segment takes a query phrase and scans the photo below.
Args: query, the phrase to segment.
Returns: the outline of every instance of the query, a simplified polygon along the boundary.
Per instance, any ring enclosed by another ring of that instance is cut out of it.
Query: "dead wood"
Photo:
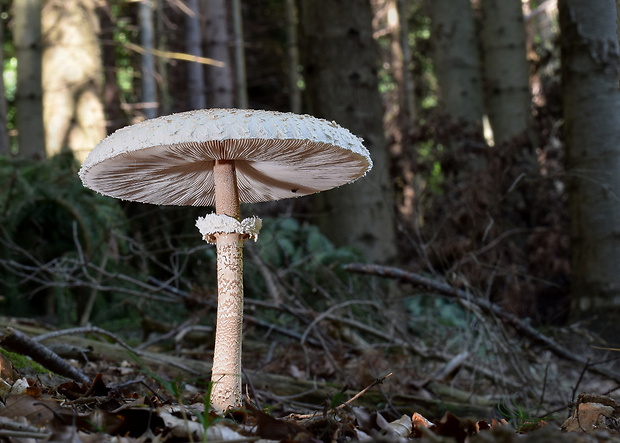
[[[89,382],[89,378],[80,371],[68,363],[47,347],[41,344],[19,331],[11,327],[6,327],[4,334],[0,337],[0,344],[7,349],[30,357],[35,361],[44,367],[58,374],[72,379],[78,382]]]
[[[414,285],[432,290],[442,295],[457,299],[466,307],[470,308],[475,306],[481,309],[485,314],[494,316],[526,338],[534,344],[544,347],[560,358],[581,364],[589,371],[608,378],[620,384],[620,373],[593,365],[588,359],[572,352],[549,337],[541,333],[529,324],[490,301],[476,296],[466,291],[454,287],[447,283],[394,267],[371,264],[353,263],[344,266],[345,271],[373,275],[400,280]]]
[[[420,413],[427,417],[440,417],[446,411],[450,411],[460,416],[489,416],[494,402],[483,397],[469,396],[468,401],[462,402],[445,399],[450,397],[450,388],[442,389],[435,382],[431,388],[434,392],[437,389],[443,392],[442,399],[428,398],[389,391],[389,382],[380,390],[371,389],[355,400],[355,406],[365,406],[374,410],[380,407],[397,409],[401,413]],[[254,391],[271,402],[278,401],[284,403],[293,401],[305,405],[316,405],[318,410],[323,411],[323,404],[329,403],[335,394],[342,392],[345,398],[351,398],[359,392],[349,389],[343,391],[341,386],[327,382],[296,379],[292,377],[260,371],[246,370],[245,375],[246,381],[253,386]],[[212,361],[201,361],[179,357],[158,352],[140,351],[137,358],[141,365],[158,374],[172,378],[179,376],[189,379],[197,377],[209,378]],[[59,342],[91,349],[90,358],[99,358],[119,363],[125,360],[133,361],[132,353],[119,344],[94,340],[74,335],[63,336],[50,333],[48,342],[53,343]],[[35,336],[49,333],[45,328],[18,323],[13,319],[0,316],[0,326],[9,327],[28,335]]]

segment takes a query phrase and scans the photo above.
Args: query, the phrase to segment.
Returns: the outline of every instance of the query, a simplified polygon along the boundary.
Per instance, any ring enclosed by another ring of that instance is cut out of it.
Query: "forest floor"
[[[549,328],[542,332],[497,310],[492,319],[484,319],[489,306],[481,305],[476,317],[478,334],[445,326],[436,318],[420,318],[416,334],[394,328],[385,320],[395,313],[372,309],[375,317],[366,321],[344,314],[335,317],[335,308],[321,313],[296,310],[295,315],[303,326],[296,330],[258,321],[252,313],[263,302],[248,300],[244,347],[244,383],[246,406],[221,418],[210,410],[207,395],[212,354],[212,329],[189,322],[167,329],[154,320],[145,318],[141,328],[160,331],[127,341],[96,326],[59,330],[31,320],[0,317],[0,442],[197,442],[204,441],[267,442],[335,442],[346,441],[377,442],[620,442],[620,406],[613,397],[620,387],[620,372],[616,370],[619,353],[612,349],[601,349],[601,343],[577,327]],[[334,306],[351,308],[349,301]]]

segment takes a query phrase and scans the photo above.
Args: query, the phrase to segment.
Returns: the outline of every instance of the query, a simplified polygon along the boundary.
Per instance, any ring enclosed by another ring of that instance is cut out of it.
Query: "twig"
[[[7,434],[0,434],[6,436],[18,436],[13,434],[9,434],[10,431],[24,433],[30,433],[34,436],[30,438],[42,438],[49,437],[49,432],[44,429],[25,423],[12,419],[5,417],[0,417],[0,430],[4,431]],[[26,434],[20,434],[21,437]]]
[[[40,341],[64,335],[71,335],[93,333],[105,336],[110,338],[130,353],[138,357],[144,354],[142,352],[128,345],[120,338],[114,334],[101,328],[92,326],[85,327],[81,327],[55,331],[37,336],[35,340]],[[172,365],[190,373],[197,373],[194,370],[182,364],[174,362],[169,362],[163,359],[152,358],[155,360],[159,360],[168,364]]]
[[[343,266],[346,271],[367,274],[396,279],[433,290],[443,295],[458,299],[466,305],[471,303],[481,308],[485,313],[495,316],[513,328],[523,336],[529,339],[534,343],[541,344],[558,357],[584,365],[588,371],[601,375],[620,383],[620,373],[591,365],[587,359],[572,352],[512,314],[507,312],[496,304],[454,287],[446,283],[393,267],[370,264],[353,263]]]
[[[574,402],[576,401],[577,391],[582,380],[590,365],[590,359],[588,358],[580,373],[577,381],[573,389],[571,397],[571,401]]]
[[[48,439],[52,434],[46,431],[38,431],[34,432],[30,431],[24,431],[10,430],[0,429],[0,437],[13,437],[21,440],[22,439],[26,440],[29,439]]]
[[[114,334],[101,328],[94,326],[85,326],[83,327],[79,327],[55,331],[54,331],[34,337],[33,340],[39,342],[65,335],[73,335],[93,333],[110,338],[124,348],[135,354],[140,353],[124,342],[121,338]]]
[[[20,332],[10,327],[7,327],[4,334],[0,340],[2,345],[24,355],[31,357],[32,359],[46,368],[60,375],[65,376],[79,382],[90,382],[89,378],[80,371],[68,363],[48,348]]]
[[[194,325],[198,321],[198,317],[192,317],[187,320],[181,324],[171,329],[167,332],[161,335],[157,336],[150,340],[144,342],[135,348],[138,350],[143,350],[155,344],[166,340],[169,338],[175,337],[175,341],[177,341],[175,336],[181,332],[185,330],[189,331],[188,327],[189,328]]]
[[[363,395],[369,390],[374,387],[381,384],[389,377],[394,374],[391,372],[386,375],[380,378],[376,379],[370,384],[355,395],[345,402],[327,411],[324,415],[327,414],[332,413],[345,408]],[[316,413],[312,414],[300,415],[292,414],[288,417],[298,419],[309,419],[317,417]]]
[[[321,321],[326,318],[334,311],[352,304],[358,305],[363,304],[369,304],[374,306],[378,308],[377,303],[373,301],[355,300],[349,300],[338,304],[331,307],[326,311],[322,313],[311,322],[302,335],[301,340],[301,344],[304,344],[310,331]]]

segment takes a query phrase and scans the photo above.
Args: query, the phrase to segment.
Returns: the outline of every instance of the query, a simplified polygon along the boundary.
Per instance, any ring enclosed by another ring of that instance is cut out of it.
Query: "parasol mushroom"
[[[242,246],[245,239],[256,240],[262,223],[257,217],[240,220],[240,203],[251,203],[303,196],[330,189],[351,182],[364,175],[373,166],[370,156],[360,139],[335,123],[305,115],[257,110],[223,109],[209,109],[181,113],[152,119],[118,130],[99,143],[87,157],[79,173],[84,186],[106,195],[121,199],[161,205],[215,206],[216,213],[199,218],[196,224],[205,241],[216,244],[217,254],[218,300],[212,379],[211,405],[221,412],[241,405],[241,341],[243,309]]]

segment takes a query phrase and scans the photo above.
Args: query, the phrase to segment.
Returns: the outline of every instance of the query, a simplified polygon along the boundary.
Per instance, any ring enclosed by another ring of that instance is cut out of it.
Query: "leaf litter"
[[[174,338],[174,349],[165,348],[161,341],[133,348],[111,333],[93,327],[51,332],[11,319],[2,319],[5,330],[0,336],[0,346],[41,362],[43,366],[13,367],[14,355],[0,353],[0,442],[199,442],[203,441],[316,442],[517,442],[584,442],[619,441],[620,408],[609,395],[619,387],[620,379],[613,370],[596,370],[611,357],[608,352],[591,358],[593,347],[579,330],[558,329],[549,345],[560,340],[571,352],[584,358],[586,363],[571,361],[550,346],[542,346],[538,336],[518,336],[519,327],[503,328],[499,314],[492,322],[484,319],[471,303],[466,305],[483,334],[443,334],[451,329],[433,327],[433,318],[414,330],[426,333],[418,336],[389,329],[383,312],[372,304],[334,303],[342,311],[337,315],[329,310],[320,315],[307,307],[287,308],[300,326],[276,329],[266,322],[249,321],[245,333],[251,338],[245,350],[246,405],[222,417],[211,411],[208,402],[209,348],[180,340],[179,335],[163,334]],[[282,308],[248,298],[250,308],[282,313]],[[64,356],[59,359],[34,355],[42,349]],[[288,333],[287,339],[267,335],[272,331]],[[359,321],[361,307],[368,308],[364,322]],[[600,393],[577,396],[577,389]],[[94,336],[97,340],[72,336],[76,334]],[[55,374],[44,363],[53,361]],[[42,345],[30,347],[30,340]],[[202,335],[197,343],[206,343]]]
[[[44,385],[37,376],[22,377],[12,366],[7,358],[2,355],[2,381],[11,389],[3,392],[0,413],[0,442],[116,442],[120,443],[139,442],[300,442],[349,441],[372,442],[474,442],[559,441],[582,442],[619,441],[620,406],[610,396],[580,395],[575,411],[563,426],[564,434],[555,426],[543,424],[539,430],[526,434],[518,434],[505,419],[473,420],[460,418],[447,411],[440,420],[432,421],[417,413],[389,420],[384,413],[366,407],[352,406],[352,402],[345,402],[312,414],[277,416],[257,407],[250,400],[243,409],[231,411],[224,418],[210,411],[203,397],[194,394],[189,398],[174,398],[178,393],[165,392],[156,380],[143,376],[115,384],[111,380],[138,374],[141,369],[125,364],[106,375],[96,372],[89,383],[66,380],[54,386]],[[384,380],[377,380],[369,389],[380,384]]]

